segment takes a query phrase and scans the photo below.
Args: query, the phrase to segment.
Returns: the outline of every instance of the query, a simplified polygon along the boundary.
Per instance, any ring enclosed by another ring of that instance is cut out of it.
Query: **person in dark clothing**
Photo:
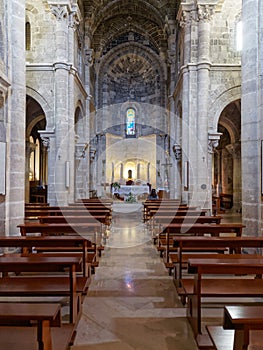
[[[150,194],[148,198],[148,199],[152,200],[150,199],[158,199],[158,196],[155,189],[152,189]]]

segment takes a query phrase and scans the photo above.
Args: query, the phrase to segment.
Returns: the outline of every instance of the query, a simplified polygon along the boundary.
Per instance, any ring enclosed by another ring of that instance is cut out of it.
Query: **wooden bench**
[[[70,223],[95,222],[93,223],[99,222],[104,225],[108,226],[110,225],[110,221],[108,217],[104,215],[99,215],[87,216],[89,215],[81,216],[72,216],[66,215],[56,216],[52,216],[48,215],[50,216],[40,216],[39,218],[39,222],[42,223],[67,223],[72,224]]]
[[[193,208],[184,207],[174,208],[162,207],[158,208],[154,207],[152,208],[148,208],[147,214],[145,220],[146,221],[148,221],[159,216],[165,215],[176,216],[187,216],[185,215],[192,216],[202,216],[207,214],[207,210],[204,209],[200,210]]]
[[[45,347],[39,348],[36,340],[37,336],[35,327],[30,327],[0,326],[0,349],[7,350],[5,349],[12,350],[47,350],[51,350]],[[52,350],[69,350],[73,344],[76,333],[76,326],[72,324],[63,324],[62,327],[51,327],[51,336],[53,345]]]
[[[263,280],[254,278],[255,275],[263,275],[263,258],[261,259],[246,258],[240,259],[189,259],[189,272],[194,274],[192,294],[188,295],[187,312],[188,319],[193,329],[194,334],[198,342],[198,335],[202,334],[201,325],[201,320],[202,298],[221,298],[225,297],[230,298],[246,298],[263,297]],[[234,278],[228,277],[230,278],[218,278],[219,275],[231,275],[236,277]],[[250,275],[249,284],[247,278],[237,277],[237,275],[245,275],[243,274]],[[215,278],[203,278],[207,275],[215,275]]]
[[[21,249],[21,252],[28,253],[32,253],[33,250],[38,251],[67,252],[80,252],[82,255],[82,272],[84,277],[90,277],[88,266],[89,263],[87,253],[91,252],[96,253],[96,248],[90,241],[83,237],[79,235],[73,235],[71,236],[0,236],[0,248],[17,248]]]
[[[177,251],[176,263],[178,263],[178,269],[179,271],[177,275],[178,278],[181,279],[184,260],[183,259],[183,253],[190,252],[204,250],[208,252],[217,249],[221,248],[231,253],[235,253],[237,254],[241,252],[243,248],[261,248],[263,245],[263,237],[219,237],[197,236],[173,236],[173,246]],[[188,260],[190,257],[188,255]]]
[[[34,254],[34,256],[19,256],[10,254],[9,256],[0,256],[0,271],[5,275],[13,271],[15,274],[27,272],[35,272],[39,273],[44,272],[60,272],[66,269],[68,270],[67,275],[61,278],[56,276],[52,280],[49,276],[41,278],[37,277],[4,277],[0,279],[0,296],[57,296],[65,296],[69,297],[70,303],[70,322],[75,323],[80,312],[80,297],[77,291],[77,272],[81,263],[81,258],[77,257],[58,257],[38,256],[38,254]],[[81,278],[83,280],[87,278]]]
[[[98,222],[94,222],[74,223],[70,224],[66,223],[46,223],[31,222],[27,223],[18,225],[21,235],[25,236],[29,234],[36,234],[38,233],[42,235],[68,235],[66,234],[80,235],[84,237],[89,239],[95,246],[99,256],[101,255],[101,252],[104,248],[101,243],[101,224]]]
[[[247,348],[249,344],[250,346],[255,345],[255,339],[252,334],[250,334],[252,330],[261,330],[261,332],[253,332],[255,337],[256,333],[257,335],[257,344],[262,346],[263,342],[263,306],[256,305],[258,306],[253,305],[249,306],[240,305],[238,306],[226,306],[224,309],[224,321],[223,325],[224,329],[234,330],[234,341],[233,345],[235,350]]]
[[[239,306],[230,306],[230,308],[236,308],[243,311],[241,311],[243,315],[240,319],[240,323],[238,327],[249,327],[244,331],[241,329],[236,329],[236,325],[232,325],[234,329],[225,328],[225,326],[207,326],[206,328],[215,350],[257,350],[262,349],[263,339],[262,314],[263,311],[261,306]],[[255,314],[259,317],[244,316],[249,309],[255,310]],[[252,320],[253,324],[250,328],[250,320]],[[243,338],[245,335],[245,339]]]
[[[54,338],[52,340],[51,327],[62,327],[61,316],[61,308],[60,304],[54,303],[12,303],[0,303],[0,349],[9,348],[8,343],[5,348],[2,339],[6,337],[6,333],[11,327],[12,333],[8,340],[14,341],[15,332],[14,326],[24,327],[27,326],[37,326],[37,331],[35,334],[35,340],[37,341],[39,350],[49,350],[56,349],[54,346]],[[20,350],[20,344],[23,343],[23,337],[14,342]],[[4,326],[10,326],[8,327],[2,327]]]
[[[158,249],[162,255],[165,253],[166,259],[164,264],[169,265],[170,261],[169,255],[171,251],[172,252],[177,251],[177,247],[175,245],[174,240],[178,236],[202,236],[207,235],[214,236],[218,236],[221,234],[233,234],[238,237],[242,235],[242,230],[245,226],[241,224],[232,223],[220,224],[201,224],[197,223],[193,224],[177,224],[171,223],[164,227],[162,232],[159,234],[158,241],[159,242],[158,247],[163,247]],[[181,272],[181,265],[179,270]]]
[[[159,233],[163,232],[165,227],[170,224],[193,224],[197,223],[202,224],[206,224],[211,223],[220,224],[221,222],[222,217],[220,216],[187,216],[173,216],[166,214],[162,215],[159,215],[155,217],[153,217],[151,221],[152,223],[152,229],[153,231],[155,227],[155,235],[153,235],[153,242],[155,245],[158,238]]]

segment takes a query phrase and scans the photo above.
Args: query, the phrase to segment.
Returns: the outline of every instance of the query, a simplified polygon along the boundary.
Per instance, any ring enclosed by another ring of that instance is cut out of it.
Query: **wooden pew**
[[[201,325],[201,320],[202,298],[221,298],[225,297],[230,298],[246,298],[263,297],[263,278],[257,279],[252,276],[257,275],[263,275],[263,259],[244,258],[242,259],[189,259],[189,273],[194,273],[194,280],[193,294],[188,295],[187,312],[187,316],[192,328],[198,344],[203,341]],[[251,275],[248,284],[248,279],[238,278],[237,275],[245,275],[243,274]],[[219,275],[232,275],[236,278],[218,278]],[[206,275],[215,275],[215,278],[205,278]]]
[[[157,209],[155,208],[151,208],[153,209],[149,209],[147,220],[151,220],[154,217],[156,220],[158,216],[166,215],[175,216],[203,216],[207,214],[207,210],[206,209],[198,210],[194,209],[180,208],[176,210],[174,209],[169,209],[161,208]]]
[[[21,248],[22,253],[32,253],[33,249],[37,251],[39,247],[40,248],[46,248],[48,252],[49,248],[54,252],[63,252],[67,251],[74,252],[80,252],[82,257],[82,269],[83,277],[90,277],[89,272],[87,267],[88,263],[87,253],[91,249],[94,253],[96,249],[92,243],[92,242],[83,237],[79,235],[70,236],[0,236],[0,248]]]
[[[242,350],[250,348],[250,349],[262,347],[263,341],[263,306],[257,305],[238,305],[234,306],[224,306],[224,315],[223,326],[207,326],[208,333],[216,349],[221,349]]]
[[[93,243],[96,248],[96,252],[100,256],[103,249],[102,243],[97,241],[101,239],[102,230],[101,232],[101,223],[97,222],[71,223],[73,224],[63,223],[46,223],[31,222],[18,225],[21,235],[25,236],[29,234],[53,235],[64,235],[71,234],[76,235],[81,235],[86,238],[87,238]]]
[[[184,261],[183,256],[184,253],[203,250],[212,251],[212,249],[216,249],[221,248],[226,249],[230,252],[236,253],[236,254],[241,252],[242,248],[261,248],[263,245],[263,237],[224,237],[192,236],[173,236],[173,245],[177,250],[177,256],[175,261],[174,259],[174,264],[178,264],[178,268],[179,272],[178,275],[179,281],[182,277],[182,273],[183,265]],[[187,257],[190,258],[190,255]]]
[[[0,256],[0,272],[5,276],[11,272],[17,273],[34,272],[40,273],[43,272],[59,272],[68,270],[67,277],[60,277],[56,276],[50,277],[25,277],[21,276],[15,277],[4,277],[0,279],[0,296],[8,297],[15,296],[68,296],[70,301],[70,323],[75,323],[77,320],[80,313],[79,304],[79,299],[77,291],[77,272],[81,263],[81,258],[77,257],[69,257],[55,256],[57,257],[39,256],[36,254],[28,256],[17,256],[17,254],[10,254],[7,256]]]
[[[96,233],[101,231],[101,224],[98,222],[93,222],[75,223],[71,224],[65,223],[45,223],[32,222],[28,223],[20,224],[16,227],[20,228],[20,232],[23,237],[30,233],[39,233],[42,235],[47,235],[52,234],[56,235],[69,234],[80,234],[84,236],[92,235]]]
[[[184,216],[188,214],[189,215],[193,215],[197,216],[202,215],[206,215],[207,211],[207,210],[204,209],[200,210],[196,209],[196,207],[181,206],[177,207],[163,206],[148,206],[146,211],[144,213],[144,217],[145,221],[151,220],[153,216],[162,215],[166,215],[168,214],[172,216],[179,215]]]
[[[192,224],[174,224],[172,223],[167,225],[159,235],[159,245],[163,245],[165,248],[166,259],[165,263],[169,265],[169,257],[170,251],[176,251],[174,244],[174,236],[194,236],[192,235],[199,236],[209,235],[214,236],[218,236],[221,234],[233,234],[239,238],[242,234],[242,230],[245,226],[241,224],[237,223],[212,224],[198,224],[200,223]]]
[[[7,303],[0,303],[0,349],[9,348],[7,343],[5,348],[3,337],[5,339],[8,329],[12,331],[11,336],[9,331],[9,343],[11,339],[18,348],[21,349],[20,345],[23,343],[23,336],[14,341],[15,333],[15,326],[19,326],[21,332],[21,327],[36,325],[37,331],[35,334],[35,340],[38,344],[38,350],[55,350],[54,343],[51,332],[51,327],[62,327],[61,316],[61,308],[60,304],[54,303],[16,303],[9,302]]]
[[[172,216],[168,214],[163,214],[152,218],[152,225],[151,229],[156,234],[153,234],[153,242],[155,245],[158,238],[159,233],[163,232],[165,226],[169,225],[170,224],[192,224],[196,223],[205,224],[211,223],[220,224],[221,222],[222,217],[220,216],[206,216],[208,215],[202,216]]]
[[[41,209],[30,209],[25,211],[25,219],[32,218],[36,219],[37,218],[41,216],[92,216],[90,217],[95,216],[102,215],[106,216],[110,221],[111,217],[111,213],[109,210],[105,209],[97,209],[87,210],[83,208],[81,209],[75,208],[71,208],[66,210],[60,209],[47,209],[49,208]]]
[[[42,223],[69,223],[69,224],[73,223],[91,222],[95,222],[93,223],[99,222],[104,225],[109,226],[110,224],[108,217],[103,215],[91,216],[86,216],[88,215],[82,216],[74,216],[63,215],[59,216],[40,216],[39,218],[39,222]]]
[[[158,224],[164,225],[166,224],[175,223],[182,224],[182,223],[186,224],[201,223],[201,224],[208,223],[213,223],[220,224],[221,222],[222,217],[220,216],[206,216],[208,215],[202,216],[175,216],[171,216],[167,214],[168,215],[159,215],[154,218],[154,221]]]

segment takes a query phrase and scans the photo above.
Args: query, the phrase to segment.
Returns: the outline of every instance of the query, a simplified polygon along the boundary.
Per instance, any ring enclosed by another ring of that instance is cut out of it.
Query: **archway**
[[[47,202],[47,183],[48,179],[47,166],[47,149],[43,144],[38,131],[46,129],[46,119],[42,108],[36,100],[27,95],[26,100],[26,150],[25,189],[26,187],[25,196],[25,202]]]
[[[241,146],[240,142],[241,130],[241,100],[236,100],[227,105],[221,113],[218,123],[218,132],[222,133],[219,144],[214,154],[214,161],[212,185],[213,185],[214,192],[220,199],[221,209],[226,210],[231,209],[232,212],[241,212],[242,203],[241,192],[242,194],[241,183]]]

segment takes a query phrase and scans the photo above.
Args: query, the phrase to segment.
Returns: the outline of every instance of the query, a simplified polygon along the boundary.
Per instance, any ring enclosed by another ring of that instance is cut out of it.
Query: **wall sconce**
[[[175,157],[175,159],[179,161],[180,159],[181,161],[182,154],[182,150],[180,145],[176,143],[172,146],[172,147]]]

